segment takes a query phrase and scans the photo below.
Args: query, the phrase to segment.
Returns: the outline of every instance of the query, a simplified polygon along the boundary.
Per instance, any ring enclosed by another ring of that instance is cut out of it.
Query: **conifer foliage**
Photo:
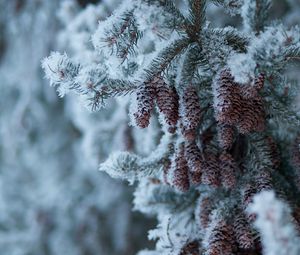
[[[139,255],[175,254],[179,255],[190,254],[220,255],[243,254],[285,254],[286,247],[282,247],[282,253],[278,253],[278,245],[293,245],[292,255],[296,255],[299,249],[297,220],[292,219],[298,206],[299,186],[299,137],[300,117],[294,105],[298,89],[292,70],[300,57],[300,30],[298,26],[290,26],[291,16],[282,13],[283,24],[272,22],[270,13],[278,11],[277,1],[266,0],[248,1],[190,0],[184,1],[162,0],[125,0],[114,13],[99,25],[92,38],[94,48],[101,60],[96,63],[81,61],[55,52],[43,60],[43,68],[52,85],[65,93],[73,90],[91,110],[98,110],[112,99],[126,101],[133,131],[135,138],[144,131],[150,136],[156,130],[156,148],[145,155],[143,149],[137,146],[134,153],[123,152],[113,153],[99,168],[112,176],[138,182],[134,203],[135,208],[143,212],[156,215],[159,222],[157,229],[149,231],[149,238],[157,240],[155,251],[142,250]],[[276,210],[277,219],[267,219],[265,210],[255,205],[265,191],[274,194],[267,202],[276,201],[276,206],[269,205],[272,210]],[[210,13],[217,8],[225,10],[228,19],[237,26],[223,26],[225,19],[218,23],[210,19]],[[290,230],[287,242],[280,240],[281,235],[274,235],[275,229],[264,223],[261,218],[276,222],[277,232]],[[274,251],[269,243],[280,239]],[[95,86],[89,87],[85,81],[95,81]],[[284,210],[285,203],[291,205],[290,210]],[[287,1],[292,6],[296,1]]]

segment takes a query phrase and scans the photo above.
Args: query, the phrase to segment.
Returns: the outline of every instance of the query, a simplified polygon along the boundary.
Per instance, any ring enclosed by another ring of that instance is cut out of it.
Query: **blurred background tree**
[[[0,212],[0,254],[15,255],[57,255],[62,254],[85,255],[94,255],[133,254],[147,243],[147,230],[151,221],[132,211],[132,188],[97,171],[99,162],[103,161],[112,149],[119,146],[127,146],[125,136],[124,141],[112,138],[117,131],[113,127],[120,123],[112,123],[115,110],[114,102],[105,112],[87,115],[84,109],[75,105],[71,99],[66,101],[58,99],[54,91],[46,84],[40,65],[41,59],[52,50],[62,47],[72,50],[74,45],[63,39],[70,29],[78,34],[78,38],[96,27],[99,19],[103,19],[116,7],[119,1],[107,1],[99,4],[99,1],[15,0],[10,1],[0,0]],[[83,7],[89,8],[90,12],[80,15]],[[77,47],[86,47],[85,41],[77,43]],[[62,19],[68,19],[68,29]],[[120,135],[126,134],[126,130],[119,130]],[[98,5],[88,7],[90,2]],[[61,41],[57,38],[61,32]]]

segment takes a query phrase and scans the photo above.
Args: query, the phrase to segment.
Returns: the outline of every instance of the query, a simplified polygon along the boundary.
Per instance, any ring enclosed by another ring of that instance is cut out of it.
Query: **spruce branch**
[[[144,73],[141,78],[144,80],[146,76],[146,80],[151,80],[155,77],[156,77],[160,76],[162,72],[166,71],[166,70],[171,63],[173,61],[181,55],[186,49],[190,42],[189,38],[183,38],[174,41],[171,43],[160,52],[158,54],[151,62],[149,66],[144,72]]]
[[[291,61],[289,60],[293,61],[294,60],[299,61],[300,59],[300,43],[299,41],[299,45],[295,45],[291,46],[286,49],[284,54],[285,56],[286,61]]]
[[[223,7],[225,11],[231,15],[232,16],[236,16],[234,15],[240,14],[241,10],[240,10],[242,6],[243,2],[239,0],[212,0],[212,1],[215,5]]]
[[[183,57],[182,68],[179,75],[178,74],[179,84],[179,90],[181,93],[183,89],[191,84],[194,78],[198,63],[202,64],[201,61],[205,61],[203,56],[202,56],[198,53],[201,51],[199,45],[195,43],[191,43],[188,47]]]
[[[245,211],[255,195],[261,191],[274,189],[283,197],[289,197],[288,185],[283,184],[283,178],[288,179],[288,174],[297,171],[298,162],[293,166],[288,161],[288,152],[283,150],[291,137],[295,137],[300,123],[300,119],[292,104],[297,88],[282,76],[289,61],[299,59],[299,27],[293,27],[288,30],[282,25],[273,24],[267,28],[267,16],[271,0],[240,1],[236,0],[217,0],[211,1],[232,15],[241,14],[245,30],[228,26],[213,27],[206,20],[213,8],[204,0],[175,1],[170,0],[129,0],[105,22],[101,22],[93,38],[94,45],[103,59],[95,58],[93,64],[87,62],[76,65],[72,59],[65,58],[59,70],[65,70],[63,77],[59,77],[60,72],[55,71],[56,63],[48,72],[54,71],[53,84],[64,86],[82,96],[89,98],[93,109],[98,109],[108,99],[135,92],[136,97],[132,100],[130,116],[135,125],[146,130],[133,130],[132,140],[150,138],[146,147],[138,141],[131,147],[135,153],[121,152],[113,153],[99,168],[113,177],[140,182],[135,195],[136,208],[143,212],[156,214],[160,225],[148,235],[158,239],[155,254],[187,254],[191,253],[216,254],[261,254],[260,241],[252,232],[252,224],[255,218],[253,213],[245,216]],[[127,107],[127,97],[121,105]],[[235,23],[237,18],[231,18],[229,22]],[[143,15],[149,6],[149,15]],[[162,140],[157,142],[163,133]],[[124,99],[118,98],[118,103]]]
[[[271,101],[273,102],[268,102],[267,107],[268,105],[269,120],[272,125],[283,127],[288,123],[289,129],[298,129],[300,125],[300,117],[298,113],[288,107],[286,104],[279,101]]]
[[[155,3],[156,4],[163,7],[166,12],[172,15],[172,22],[169,24],[167,24],[170,28],[175,29],[179,31],[183,31],[188,25],[189,23],[188,21],[176,6],[175,6],[173,1],[171,0],[144,0],[146,3],[151,4]]]
[[[132,183],[135,181],[140,180],[146,177],[157,177],[159,174],[164,162],[169,155],[169,150],[172,145],[172,136],[167,134],[162,137],[160,143],[155,150],[148,156],[144,158],[137,155],[126,152],[117,152],[112,154],[105,162],[100,165],[99,170],[107,172],[111,176],[115,178],[125,179]]]
[[[220,36],[224,37],[228,45],[230,45],[235,51],[246,53],[250,38],[246,36],[235,28],[231,27],[227,27],[225,28],[212,28],[212,33],[216,35],[216,36]]]
[[[98,110],[102,107],[105,106],[105,101],[110,98],[114,98],[120,96],[125,96],[135,91],[137,87],[137,85],[131,82],[125,81],[126,80],[112,79],[109,78],[105,79],[100,87],[95,89],[92,89],[93,93],[93,96],[87,98],[91,101],[87,105],[91,106],[92,111]],[[86,92],[82,94],[91,94]]]
[[[67,57],[65,52],[63,55],[57,52],[52,52],[50,56],[42,60],[42,68],[44,69],[46,76],[49,80],[51,86],[56,86],[60,96],[63,97],[69,90],[73,89],[78,90],[79,86],[76,81],[76,77],[77,77],[81,69],[81,65],[72,61],[71,59]]]
[[[195,189],[188,191],[190,192],[182,193],[174,192],[173,188],[169,186],[163,185],[159,182],[155,182],[153,179],[149,178],[148,179],[140,182],[138,187],[135,192],[134,205],[135,205],[134,209],[149,214],[159,213],[163,208],[168,212],[175,213],[187,207],[192,205],[198,197],[198,193]]]
[[[192,40],[196,41],[198,38],[206,19],[205,14],[205,12],[206,0],[189,0],[189,17],[188,17],[190,24],[188,28],[187,27],[187,32]]]
[[[263,30],[267,23],[268,14],[271,7],[271,0],[256,0],[252,1],[246,1],[243,6],[242,9],[241,14],[243,18],[244,26],[245,30],[249,32],[254,32],[258,35]]]
[[[138,40],[142,38],[143,34],[138,28],[137,22],[134,13],[134,9],[132,8],[119,15],[118,20],[116,17],[112,16],[102,24],[101,25],[93,36],[92,38],[95,48],[99,51],[107,49],[110,50],[110,54],[116,56],[121,59],[122,63],[127,59],[129,55],[134,55],[137,46]]]
[[[54,51],[49,57],[43,60],[42,66],[46,73],[46,77],[49,79],[52,86],[57,86],[60,96],[63,96],[70,91],[73,91],[77,94],[87,99],[87,104],[91,109],[92,111],[97,110],[102,106],[104,106],[107,99],[119,96],[124,96],[134,91],[137,87],[135,83],[119,79],[115,79],[109,78],[105,67],[100,65],[96,66],[93,65],[87,68],[83,67],[79,64],[77,64],[69,58],[68,58],[66,54],[62,55]]]

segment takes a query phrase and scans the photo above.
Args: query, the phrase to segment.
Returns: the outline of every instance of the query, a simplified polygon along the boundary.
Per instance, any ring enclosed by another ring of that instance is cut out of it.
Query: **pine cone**
[[[201,152],[196,143],[194,142],[188,142],[185,147],[185,155],[188,165],[190,172],[191,179],[192,183],[197,184],[199,184],[201,181],[201,177],[203,169],[203,165]]]
[[[200,250],[200,246],[198,241],[192,241],[194,242],[190,242],[185,245],[181,250],[179,254],[180,255],[199,255],[201,251]]]
[[[181,144],[179,144],[175,151],[174,157],[172,161],[171,167],[172,179],[172,184],[180,191],[184,192],[188,191],[190,187],[189,176],[189,171],[186,159],[185,160],[184,145],[182,142]]]
[[[196,218],[198,221],[199,226],[201,230],[205,230],[208,226],[210,222],[210,216],[214,208],[211,199],[212,198],[206,197],[202,198],[200,198],[200,203],[198,204],[198,208],[196,208]]]
[[[254,98],[258,96],[258,92],[256,88],[253,86],[248,84],[246,85],[241,86],[240,91],[241,91],[241,95],[243,98],[244,99],[249,99]]]
[[[155,81],[157,92],[156,102],[159,109],[163,114],[165,118],[167,124],[170,126],[169,131],[171,131],[171,133],[174,133],[176,129],[176,125],[179,118],[178,108],[179,106],[179,102],[178,104],[179,99],[178,95],[174,87],[172,88],[167,85],[164,81],[162,77],[155,79]]]
[[[244,213],[243,213],[241,209],[235,216],[233,224],[235,238],[237,243],[238,243],[239,248],[244,249],[249,249],[253,247],[254,245],[254,239],[252,233],[251,228]]]
[[[219,125],[218,128],[218,139],[219,145],[223,150],[227,150],[230,149],[233,143],[234,139],[234,129],[232,126],[226,125]]]
[[[257,193],[258,193],[257,188],[257,186],[253,183],[250,184],[250,183],[245,186],[245,187],[242,191],[242,199],[243,203],[243,207],[245,210],[248,206],[253,200],[254,195]]]
[[[260,96],[253,99],[251,99],[245,100],[242,106],[242,114],[240,119],[237,125],[239,132],[243,134],[247,134],[253,131],[262,132],[265,128],[265,113],[263,105],[262,99]]]
[[[273,189],[272,178],[271,174],[267,169],[263,169],[255,176],[255,180],[257,187],[257,191],[260,192],[264,190],[268,190]]]
[[[201,111],[199,99],[197,92],[194,86],[190,85],[192,86],[187,87],[184,92],[183,95],[180,100],[180,109],[181,125],[182,133],[187,140],[190,141],[194,140],[196,136],[196,129],[201,119]]]
[[[214,102],[214,106],[216,115],[216,119],[219,124],[225,124],[235,126],[237,126],[239,133],[246,134],[255,131],[259,132],[264,130],[265,126],[265,114],[262,97],[257,93],[257,89],[248,85],[240,85],[234,82],[234,79],[228,69],[223,69],[220,73],[218,78],[214,84],[215,93]]]
[[[239,93],[239,85],[235,83],[233,77],[228,69],[224,69],[220,72],[219,76],[214,84],[215,93],[214,102],[214,107],[216,115],[216,120],[222,124],[235,125],[238,121],[240,119],[242,102],[241,97]]]
[[[212,153],[205,153],[204,156],[204,166],[202,176],[202,183],[207,185],[211,185],[213,187],[219,187],[220,185],[220,167],[219,162],[217,156]]]
[[[151,111],[153,110],[154,106],[154,101],[156,93],[156,89],[154,84],[150,82],[146,82],[148,83],[145,83],[137,89],[136,96],[137,94],[137,110],[134,114],[137,126],[141,127],[142,128],[146,128],[149,124],[150,119],[151,115]]]
[[[208,248],[206,252],[207,255],[230,255],[234,254],[235,246],[233,230],[232,226],[228,224],[223,220],[220,220],[216,223],[214,223],[214,226],[209,235],[208,242]]]
[[[264,74],[259,74],[258,77],[256,77],[253,85],[249,84],[241,86],[241,94],[243,98],[248,99],[255,98],[259,96],[258,91],[262,89],[264,85],[265,78]]]
[[[219,158],[220,162],[220,167],[221,179],[222,183],[225,188],[233,188],[236,184],[236,171],[238,167],[233,158],[229,153],[223,152],[220,156]]]

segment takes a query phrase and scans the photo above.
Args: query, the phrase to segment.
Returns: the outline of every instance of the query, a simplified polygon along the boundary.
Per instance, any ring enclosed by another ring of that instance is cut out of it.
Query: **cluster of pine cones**
[[[200,218],[202,226],[201,225],[201,230],[204,234],[204,240],[194,240],[184,245],[178,255],[197,255],[201,254],[214,255],[230,255],[235,254],[242,255],[261,254],[262,249],[259,241],[250,225],[246,215],[243,211],[235,210],[235,216],[231,219],[227,219],[213,215],[211,221],[207,218]],[[202,211],[212,212],[211,201],[205,197],[201,202]],[[205,215],[201,213],[200,217]]]
[[[213,85],[214,93],[214,108],[217,121],[221,131],[221,140],[224,136],[224,145],[226,147],[231,138],[232,131],[229,129],[237,128],[238,132],[242,134],[247,134],[254,131],[259,132],[263,131],[265,127],[265,120],[266,118],[262,98],[258,92],[263,87],[265,78],[263,74],[260,74],[255,80],[253,85],[246,84],[246,85],[236,83],[233,77],[228,69],[223,69],[219,74]]]
[[[234,194],[238,203],[235,204],[229,214],[216,214],[220,210],[220,206],[223,202],[219,200],[219,196],[214,196],[214,192],[209,192],[200,196],[195,212],[195,217],[196,221],[199,225],[199,230],[204,241],[200,239],[189,242],[183,246],[180,255],[196,255],[200,254],[213,255],[221,254],[226,255],[236,254],[241,255],[245,254],[250,255],[262,254],[262,248],[259,238],[252,227],[253,220],[255,219],[255,215],[246,213],[246,209],[253,199],[253,196],[263,190],[269,190],[274,189],[271,171],[266,169],[261,169],[259,172],[251,174],[253,179],[250,182],[242,184]],[[268,157],[271,161],[272,165],[272,171],[276,171],[280,164],[280,155],[276,144],[270,136],[266,136],[263,140],[269,154]],[[300,151],[299,147],[300,141],[300,134],[295,140],[291,150],[291,162],[295,168],[295,184],[300,188],[299,182],[300,162]],[[292,206],[292,212],[293,220],[296,226],[300,229],[300,206]],[[286,201],[289,201],[285,194],[278,190],[279,197]]]
[[[210,151],[201,152],[195,141],[187,142],[180,143],[176,146],[174,155],[171,159],[170,168],[164,172],[168,175],[165,179],[170,179],[169,183],[179,190],[185,192],[189,190],[191,184],[197,185],[201,183],[209,185],[213,187],[219,187],[222,185],[227,188],[234,188],[236,181],[236,172],[238,168],[231,154],[224,152],[218,156]]]
[[[188,140],[193,140],[196,136],[196,130],[201,118],[201,110],[198,96],[195,87],[191,85],[184,89],[183,93],[179,96],[175,88],[168,85],[166,83],[162,77],[157,77],[142,84],[137,91],[137,108],[134,116],[137,126],[144,128],[148,126],[153,109],[156,104],[160,112],[164,117],[165,121],[168,126],[168,131],[175,134],[177,123],[180,122],[180,127],[184,136]]]
[[[210,141],[202,142],[198,128],[202,118],[203,109],[201,109],[200,102],[196,89],[192,84],[178,93],[175,88],[166,84],[161,76],[145,83],[137,89],[137,109],[134,115],[136,123],[139,127],[144,128],[148,126],[152,111],[156,104],[160,112],[164,117],[169,132],[174,133],[179,127],[183,139],[178,139],[170,157],[164,161],[164,182],[182,192],[187,192],[192,185],[206,184],[213,188],[223,187],[228,191],[232,191],[240,203],[233,206],[235,217],[215,216],[220,202],[209,196],[201,196],[195,212],[195,217],[203,234],[201,238],[205,238],[207,247],[202,247],[202,240],[194,240],[185,244],[182,248],[180,255],[193,255],[204,253],[210,255],[222,254],[226,255],[237,254],[261,254],[261,246],[251,226],[255,216],[246,214],[245,212],[254,195],[263,190],[273,189],[272,171],[277,169],[280,164],[280,155],[276,144],[271,136],[263,136],[263,142],[272,165],[271,170],[266,168],[252,174],[251,182],[241,183],[239,176],[243,175],[244,168],[237,161],[234,155],[233,147],[238,137],[244,136],[252,132],[264,132],[266,117],[263,100],[258,92],[263,88],[265,77],[261,74],[250,84],[245,85],[236,83],[229,70],[224,68],[217,76],[213,84],[214,100],[213,104],[215,123],[210,129],[212,137],[216,136],[218,143],[217,149],[211,149]],[[293,164],[300,169],[300,155],[299,144],[300,138],[298,138],[293,149]],[[300,222],[300,210],[296,211],[295,220]],[[239,189],[234,189],[237,185]]]
[[[168,131],[172,133],[176,132],[177,126],[179,126],[185,141],[177,143],[174,153],[169,163],[165,164],[164,178],[165,182],[172,185],[182,192],[188,191],[192,184],[197,185],[201,183],[217,187],[233,188],[236,183],[236,174],[238,167],[232,155],[228,152],[233,143],[236,133],[246,134],[255,131],[261,131],[264,129],[265,115],[262,99],[258,92],[263,87],[264,81],[264,75],[259,75],[255,80],[254,84],[250,86],[237,84],[228,69],[223,69],[219,74],[213,86],[214,92],[214,108],[217,125],[217,132],[219,144],[222,152],[218,155],[208,149],[201,151],[196,143],[197,133],[197,129],[202,117],[202,113],[199,99],[196,88],[192,85],[186,87],[178,94],[175,88],[167,85],[162,77],[156,77],[142,84],[137,91],[137,108],[134,116],[136,123],[139,127],[144,128],[148,126],[155,103],[162,114],[168,127]]]

